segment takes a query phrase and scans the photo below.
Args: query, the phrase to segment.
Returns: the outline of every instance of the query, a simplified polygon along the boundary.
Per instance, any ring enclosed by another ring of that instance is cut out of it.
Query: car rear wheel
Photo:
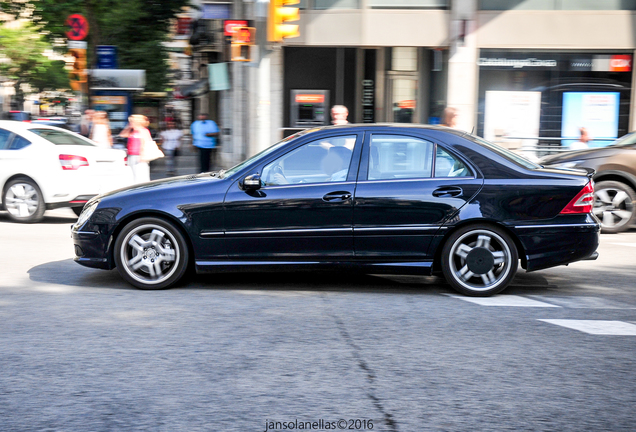
[[[456,291],[469,296],[489,296],[500,292],[506,288],[513,278],[517,270],[518,264],[518,254],[515,244],[507,234],[498,228],[482,225],[461,228],[451,235],[444,245],[442,252],[442,270],[447,281]]]
[[[634,207],[634,203],[636,200],[636,192],[630,187],[623,183],[615,181],[601,181],[595,185],[595,196],[593,213],[601,220],[602,226],[602,233],[618,233],[626,230],[630,228],[636,218],[636,213]]]
[[[42,194],[36,183],[29,179],[23,178],[11,180],[6,186],[3,193],[3,200],[4,206],[12,220],[25,223],[34,223],[42,220],[45,210],[45,205]]]
[[[142,289],[153,290],[169,288],[178,282],[186,272],[189,259],[189,254],[186,240],[177,228],[171,223],[161,219],[152,217],[145,217],[131,222],[125,226],[116,239],[114,253],[115,262],[120,275],[127,281],[136,287]]]

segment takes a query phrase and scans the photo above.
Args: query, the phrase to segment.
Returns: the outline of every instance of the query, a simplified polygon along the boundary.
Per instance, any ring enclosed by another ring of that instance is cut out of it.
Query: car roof
[[[337,130],[360,129],[409,129],[426,130],[444,132],[460,136],[466,135],[467,132],[440,125],[411,124],[403,123],[350,123],[343,125],[332,125],[306,129],[300,132],[311,133],[321,131],[333,131]]]

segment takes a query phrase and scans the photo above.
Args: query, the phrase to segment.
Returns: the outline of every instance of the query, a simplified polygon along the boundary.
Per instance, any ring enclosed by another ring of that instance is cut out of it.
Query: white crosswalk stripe
[[[530,297],[537,300],[561,306],[566,308],[587,309],[636,309],[636,306],[600,297],[588,296],[555,296],[531,295]]]
[[[444,294],[444,295],[483,306],[515,307],[536,307],[559,308],[560,306],[539,301],[515,295],[497,295],[490,297],[470,297],[452,294]]]
[[[541,321],[559,326],[564,327],[593,335],[605,335],[628,336],[636,336],[636,325],[620,321],[590,320],[553,319],[538,319]]]

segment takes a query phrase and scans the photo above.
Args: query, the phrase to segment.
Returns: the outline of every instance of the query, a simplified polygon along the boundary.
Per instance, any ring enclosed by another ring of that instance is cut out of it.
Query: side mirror
[[[242,182],[242,188],[247,191],[251,191],[260,189],[262,185],[261,183],[261,179],[259,174],[253,174],[244,178]]]

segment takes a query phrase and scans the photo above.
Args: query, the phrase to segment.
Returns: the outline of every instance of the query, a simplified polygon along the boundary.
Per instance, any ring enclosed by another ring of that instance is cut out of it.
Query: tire
[[[173,224],[162,219],[151,217],[144,217],[128,223],[119,234],[115,242],[114,255],[115,264],[122,278],[137,288],[148,290],[155,290],[164,289],[174,286],[183,276],[188,268],[189,254],[187,242],[181,233]]]
[[[602,226],[601,233],[620,233],[630,228],[633,224],[636,218],[636,213],[634,207],[636,200],[636,192],[630,187],[623,183],[615,181],[601,181],[595,185],[594,200],[594,207],[593,212],[601,221]]]
[[[83,209],[83,207],[71,207],[72,211],[79,217]]]
[[[41,221],[46,210],[44,201],[41,190],[36,183],[29,179],[25,178],[18,178],[11,181],[4,187],[2,200],[4,207],[8,212],[9,216],[13,221],[25,223],[35,223]]]
[[[447,282],[457,291],[468,296],[485,297],[501,292],[509,285],[516,273],[518,266],[518,252],[515,244],[510,237],[501,229],[486,225],[475,225],[461,228],[451,234],[445,243],[442,250],[442,271]]]

